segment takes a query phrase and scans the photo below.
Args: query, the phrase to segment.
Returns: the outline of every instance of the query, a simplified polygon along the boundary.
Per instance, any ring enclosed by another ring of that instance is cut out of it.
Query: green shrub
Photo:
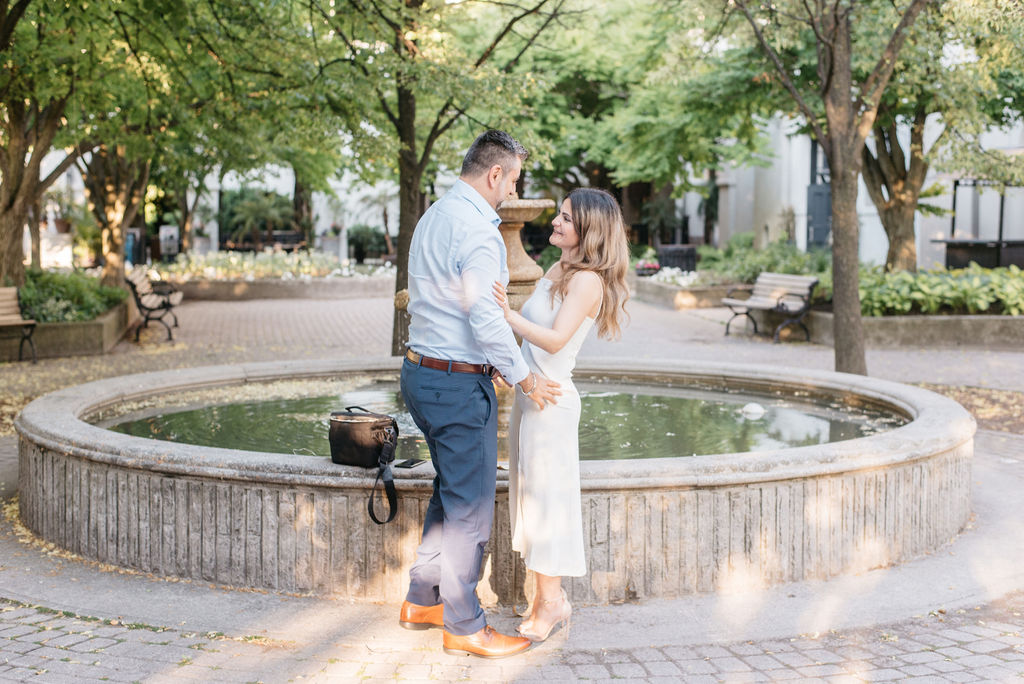
[[[545,273],[561,258],[561,249],[553,245],[549,245],[543,249],[536,259],[537,264],[543,269]]]
[[[360,224],[349,228],[347,232],[349,245],[352,251],[353,258],[360,264],[367,257],[375,257],[387,253],[387,245],[382,229]]]
[[[295,229],[294,216],[291,198],[283,194],[250,187],[244,187],[237,190],[228,190],[223,192],[218,219],[219,224],[229,232],[222,233],[230,240],[239,244],[253,243],[258,244],[269,239],[268,232],[275,230]]]
[[[635,244],[631,242],[629,245],[631,264],[641,260],[657,259],[655,250],[649,245],[639,243]]]
[[[973,263],[968,268],[951,270],[939,269],[915,273],[905,272],[885,273],[881,267],[862,268],[859,291],[863,316],[881,316],[919,313],[926,314],[960,314],[995,313],[1009,315],[1024,315],[1024,273],[1017,266],[995,269],[985,269]]]
[[[98,279],[76,272],[67,273],[34,269],[27,272],[25,285],[19,290],[21,306],[32,318],[41,323],[52,322],[85,321],[94,319],[125,299],[128,295],[127,291],[118,288],[101,286]]]

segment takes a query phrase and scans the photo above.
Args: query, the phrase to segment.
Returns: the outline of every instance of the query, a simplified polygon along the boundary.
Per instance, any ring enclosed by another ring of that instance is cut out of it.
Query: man
[[[408,629],[444,628],[443,646],[447,653],[495,658],[511,655],[529,648],[530,640],[500,634],[487,625],[476,591],[485,545],[490,537],[496,484],[497,442],[497,405],[492,379],[495,370],[509,384],[516,384],[541,408],[556,401],[558,384],[530,372],[491,292],[494,281],[508,282],[506,253],[495,208],[513,193],[528,151],[506,132],[490,130],[477,137],[465,156],[459,181],[420,218],[411,243],[409,265],[410,322],[408,347],[401,374],[402,393],[410,413],[425,436],[437,476],[426,514],[418,556],[410,572],[410,584],[399,622]]]

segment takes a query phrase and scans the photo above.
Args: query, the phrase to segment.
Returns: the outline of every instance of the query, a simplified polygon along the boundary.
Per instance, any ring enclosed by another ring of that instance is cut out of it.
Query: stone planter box
[[[1024,343],[1024,316],[978,315],[916,315],[910,316],[864,317],[863,321],[866,347],[958,347],[963,346],[1010,347],[1019,349]],[[805,321],[811,333],[811,342],[830,346],[834,345],[833,328],[833,316],[831,312],[811,311]],[[754,311],[753,315],[761,332],[769,332],[784,319],[778,315],[770,312]],[[782,340],[805,340],[804,332],[799,327],[789,326],[781,335]]]
[[[106,353],[120,341],[131,322],[129,302],[126,300],[92,321],[78,322],[46,323],[37,324],[33,338],[35,342],[38,358],[50,358],[87,355],[98,355]],[[20,336],[20,328],[8,328],[0,332],[0,361],[17,361]],[[30,350],[26,342],[24,353],[24,359],[31,360]]]
[[[716,307],[721,305],[721,300],[733,286],[718,286],[694,288],[681,288],[677,286],[650,280],[649,278],[631,278],[629,282],[633,295],[638,299],[645,302],[669,307],[677,310]]]
[[[344,278],[301,280],[261,279],[252,281],[238,280],[202,280],[172,281],[184,294],[184,301],[207,300],[232,301],[259,299],[335,299],[389,297],[393,296],[395,284],[394,277],[370,277],[362,278],[350,277]]]

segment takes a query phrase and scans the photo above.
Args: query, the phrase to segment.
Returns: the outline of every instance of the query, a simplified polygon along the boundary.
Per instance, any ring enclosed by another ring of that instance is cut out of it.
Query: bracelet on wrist
[[[531,373],[534,379],[533,383],[529,390],[523,390],[524,396],[529,396],[535,391],[538,382],[536,374]]]

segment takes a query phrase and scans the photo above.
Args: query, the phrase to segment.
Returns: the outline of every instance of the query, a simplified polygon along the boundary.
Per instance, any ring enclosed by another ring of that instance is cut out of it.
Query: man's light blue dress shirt
[[[496,280],[506,285],[509,279],[504,242],[499,231],[500,217],[478,192],[465,182],[458,180],[453,187],[427,210],[418,223],[412,239],[409,258],[409,311],[411,315],[408,347],[419,354],[444,360],[493,364],[510,383],[518,383],[528,376],[529,370],[515,341],[514,335],[492,293],[492,285]]]

